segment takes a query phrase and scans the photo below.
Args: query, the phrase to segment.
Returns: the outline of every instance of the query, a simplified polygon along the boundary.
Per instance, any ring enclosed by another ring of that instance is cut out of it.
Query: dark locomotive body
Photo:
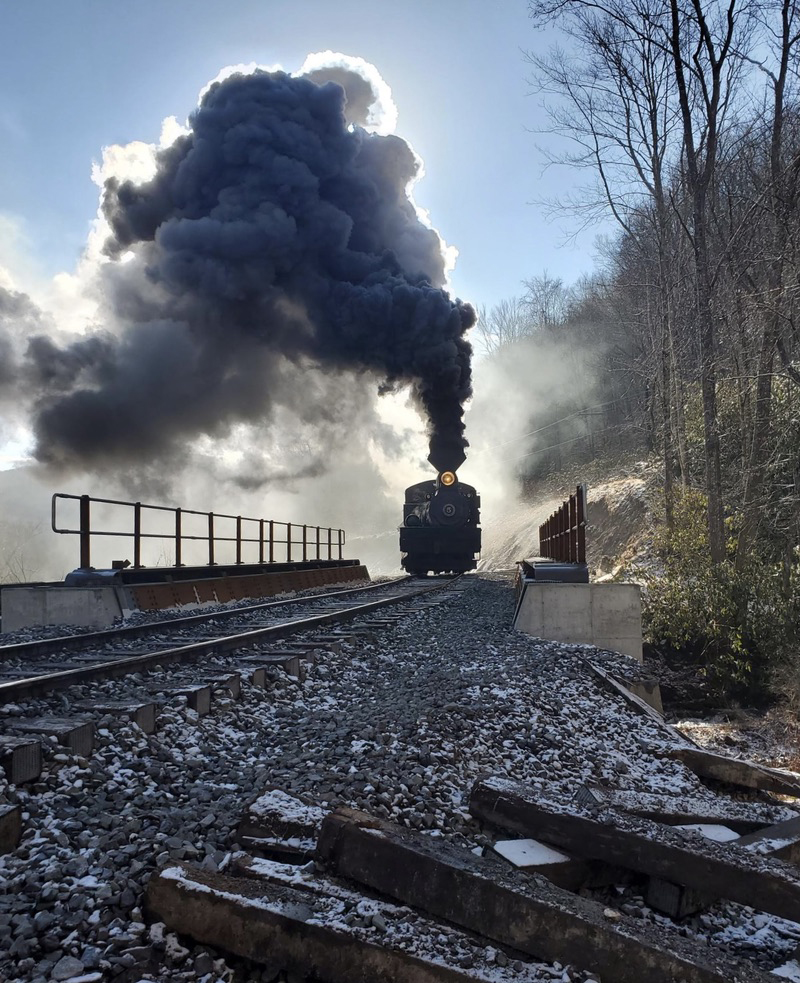
[[[400,546],[403,568],[412,575],[424,575],[428,573],[461,573],[477,567],[476,555],[481,550],[480,514],[480,499],[474,487],[459,482],[453,472],[444,472],[438,479],[419,482],[406,489],[403,518],[403,524],[400,529]]]

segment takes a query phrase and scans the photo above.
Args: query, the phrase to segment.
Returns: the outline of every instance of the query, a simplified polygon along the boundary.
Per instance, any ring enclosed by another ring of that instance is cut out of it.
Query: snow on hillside
[[[653,520],[646,502],[648,478],[628,474],[588,486],[587,558],[594,579],[604,579],[632,561],[646,549],[653,527]],[[531,502],[518,502],[491,512],[484,508],[482,515],[483,549],[478,569],[482,571],[496,571],[512,568],[519,559],[539,556],[538,528],[561,504],[568,496],[571,486],[565,483],[563,494],[554,497],[548,488],[542,498]]]

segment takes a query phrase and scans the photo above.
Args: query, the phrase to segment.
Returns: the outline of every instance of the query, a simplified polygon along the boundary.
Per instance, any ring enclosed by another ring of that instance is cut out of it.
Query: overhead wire
[[[587,440],[612,430],[618,429],[628,424],[616,424],[586,434],[582,434],[577,436],[543,448],[537,448],[525,454],[513,457],[502,458],[496,463],[502,463],[522,460],[528,457],[561,447],[582,440]]]
[[[614,399],[595,405],[583,408],[553,422],[521,435],[511,438],[496,445],[498,447],[502,447],[528,437],[536,435],[571,419],[618,402],[628,394],[624,394]]]
[[[510,444],[514,444],[519,440],[523,440],[527,437],[533,437],[540,433],[558,426],[560,422],[565,424],[567,420],[572,420],[577,416],[583,416],[593,410],[597,410],[601,409],[605,406],[610,406],[624,398],[628,393],[624,393],[615,399],[609,399],[602,403],[597,403],[593,406],[586,406],[581,409],[560,418],[535,429],[503,441],[498,444],[494,444],[495,448],[500,447],[506,447]]]

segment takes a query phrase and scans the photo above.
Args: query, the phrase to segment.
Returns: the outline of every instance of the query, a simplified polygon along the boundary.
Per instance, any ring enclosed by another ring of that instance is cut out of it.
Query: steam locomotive
[[[429,573],[462,573],[477,566],[475,554],[481,551],[480,513],[480,499],[474,487],[458,481],[454,471],[442,471],[435,480],[422,481],[407,488],[405,494],[403,524],[400,528],[400,547],[403,567],[410,575],[423,576]]]

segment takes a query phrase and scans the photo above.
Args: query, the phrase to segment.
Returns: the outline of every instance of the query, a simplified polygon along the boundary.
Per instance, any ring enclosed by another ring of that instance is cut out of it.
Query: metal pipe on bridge
[[[244,564],[243,548],[245,544],[255,544],[259,564],[264,564],[265,552],[271,565],[275,560],[275,545],[286,545],[286,562],[292,562],[293,531],[298,524],[166,506],[57,493],[51,497],[51,528],[58,534],[74,534],[80,536],[80,569],[89,570],[92,565],[92,540],[96,537],[113,537],[133,539],[133,569],[142,569],[142,546],[145,539],[169,539],[174,545],[176,567],[183,565],[185,544],[190,541],[205,542],[207,547],[207,564],[215,567],[219,561],[217,546],[223,543],[234,543],[236,566]],[[338,559],[343,559],[344,530],[302,523],[302,543],[296,542],[302,549],[303,562],[322,560],[327,547],[327,559],[332,560],[338,548]],[[93,527],[92,509],[94,505],[120,507],[133,510],[132,529]],[[79,506],[78,528],[59,526],[58,503],[62,500],[77,501]],[[173,518],[169,531],[145,531],[145,516],[151,517],[155,513],[169,513]],[[199,516],[207,522],[207,534],[186,533],[185,516]],[[234,535],[220,535],[220,523],[234,521]],[[249,536],[250,524],[255,524],[254,532]]]

